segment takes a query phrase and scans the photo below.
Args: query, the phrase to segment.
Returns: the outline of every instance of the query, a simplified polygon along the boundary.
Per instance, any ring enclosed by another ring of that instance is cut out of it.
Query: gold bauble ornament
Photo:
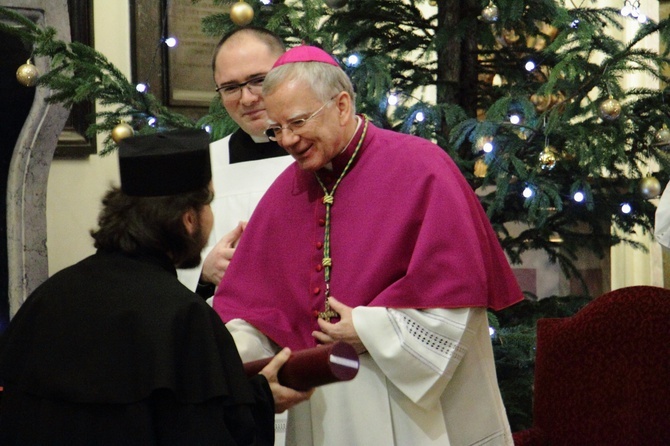
[[[486,163],[483,158],[480,158],[476,160],[474,167],[474,173],[475,177],[479,178],[483,178],[486,176],[488,167]]]
[[[550,42],[554,41],[558,33],[558,28],[552,25],[542,21],[539,27],[540,32],[546,36]]]
[[[435,0],[430,0],[429,3],[430,6],[435,6],[437,5],[437,1]]]
[[[539,156],[540,166],[542,170],[552,170],[555,166],[557,161],[556,150],[551,146],[546,146]]]
[[[511,45],[515,44],[519,41],[520,37],[516,32],[514,29],[503,29],[502,32],[502,36],[503,40],[506,44]]]
[[[241,0],[231,7],[230,15],[231,19],[236,25],[240,26],[244,26],[250,23],[253,19],[254,15],[254,11],[252,7],[248,4],[242,0]]]
[[[499,11],[498,6],[491,2],[482,10],[480,18],[487,23],[492,23],[496,22],[499,18]]]
[[[130,137],[134,135],[134,131],[132,127],[128,124],[123,122],[115,126],[111,133],[111,136],[114,142],[118,144],[122,140],[126,138]]]
[[[599,111],[600,115],[603,119],[611,121],[616,120],[620,116],[622,109],[620,104],[617,100],[610,97],[601,103],[599,107]]]
[[[541,51],[545,48],[547,44],[546,37],[542,35],[538,35],[534,36],[526,36],[526,46],[533,49],[537,51]]]
[[[553,41],[556,37],[558,32],[557,28],[551,25],[544,22],[536,22],[538,26],[539,34],[535,35],[530,35],[526,37],[526,45],[528,48],[532,48],[537,51],[541,51],[545,49],[548,44]]]
[[[655,198],[659,196],[661,191],[661,185],[658,179],[650,175],[649,176],[642,178],[638,186],[638,189],[641,195],[646,199],[651,199]]]
[[[547,110],[552,103],[552,99],[551,95],[540,95],[534,94],[530,96],[530,100],[534,105],[537,112],[543,112]]]
[[[655,134],[654,141],[654,145],[658,146],[662,149],[666,150],[666,149],[670,148],[670,129],[664,124],[662,128]]]
[[[29,60],[27,62],[19,67],[16,73],[16,77],[18,82],[27,87],[33,87],[36,83],[39,77],[39,73],[36,66]]]

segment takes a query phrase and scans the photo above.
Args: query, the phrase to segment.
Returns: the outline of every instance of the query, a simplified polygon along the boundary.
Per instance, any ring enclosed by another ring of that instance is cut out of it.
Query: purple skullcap
[[[339,65],[332,55],[317,47],[305,45],[299,45],[288,50],[277,60],[273,66],[273,68],[290,63],[303,62],[319,62],[329,64],[339,68]]]

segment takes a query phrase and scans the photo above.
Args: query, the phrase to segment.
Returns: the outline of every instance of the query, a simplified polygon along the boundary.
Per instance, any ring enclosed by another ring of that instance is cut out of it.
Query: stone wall
[[[68,111],[59,105],[47,104],[45,100],[49,95],[49,90],[37,87],[32,107],[20,133],[12,155],[7,177],[6,208],[7,227],[8,293],[10,316],[14,314],[32,291],[48,277],[48,265],[46,241],[46,194],[49,170],[60,132],[63,128],[68,116]],[[39,25],[53,27],[57,32],[56,39],[70,42],[70,33],[67,0],[1,0],[0,5],[16,10]],[[37,58],[32,61],[41,73],[47,72],[49,68],[49,60],[45,58]]]

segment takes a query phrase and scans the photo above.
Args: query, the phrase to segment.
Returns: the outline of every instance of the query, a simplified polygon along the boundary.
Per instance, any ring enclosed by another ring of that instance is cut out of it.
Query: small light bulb
[[[520,115],[512,114],[509,118],[510,123],[515,124],[515,125],[520,123],[521,121]]]
[[[573,195],[574,202],[582,202],[584,199],[585,198],[583,193],[579,191]]]
[[[620,12],[622,16],[626,17],[627,16],[630,14],[632,9],[631,6],[626,4],[626,5],[623,6]]]
[[[154,127],[157,121],[155,117],[150,117],[147,121],[148,125]]]
[[[419,122],[423,122],[425,118],[425,116],[423,112],[419,111],[420,112],[417,112],[415,119]]]
[[[210,125],[206,125],[204,128],[204,129],[207,133],[211,133],[211,127]]]
[[[394,106],[398,103],[398,99],[397,95],[393,94],[390,94],[387,99],[388,106],[389,105]]]
[[[572,21],[570,25],[571,28],[577,28],[580,22],[579,19],[576,19]]]
[[[356,54],[352,54],[348,56],[346,60],[346,64],[349,66],[354,67],[358,66],[360,63],[360,59],[358,55]]]
[[[645,14],[641,13],[640,14],[637,19],[639,23],[643,24],[647,22],[647,18]]]
[[[489,153],[493,151],[493,145],[491,142],[487,142],[483,144],[482,148],[484,152]]]
[[[146,84],[144,83],[140,83],[136,85],[136,90],[140,93],[144,93],[146,92],[148,88]]]
[[[533,71],[536,67],[535,63],[532,61],[527,61],[525,65],[525,69],[529,72]]]
[[[496,333],[496,331],[493,327],[489,326],[489,333],[491,338],[495,337]]]
[[[530,198],[533,194],[533,190],[529,187],[527,187],[523,190],[522,195],[526,198]]]
[[[177,44],[177,39],[173,37],[169,37],[165,39],[165,43],[168,47],[172,48],[176,46]]]
[[[632,210],[632,207],[627,203],[623,203],[621,206],[621,212],[625,214],[629,214]]]
[[[270,0],[261,0],[261,3],[266,6],[271,4],[273,2]]]

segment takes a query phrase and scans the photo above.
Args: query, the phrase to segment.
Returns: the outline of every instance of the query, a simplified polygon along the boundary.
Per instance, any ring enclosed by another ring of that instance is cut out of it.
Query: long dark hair
[[[152,254],[163,254],[171,258],[174,264],[178,266],[193,255],[195,249],[198,255],[202,246],[194,246],[200,242],[187,232],[182,219],[184,213],[191,209],[199,213],[201,209],[212,201],[213,195],[210,188],[206,186],[195,191],[177,195],[154,197],[138,197],[125,195],[119,188],[113,188],[107,192],[102,201],[103,208],[98,219],[99,229],[90,231],[95,241],[94,246],[98,249],[114,252],[122,252],[129,255]]]

